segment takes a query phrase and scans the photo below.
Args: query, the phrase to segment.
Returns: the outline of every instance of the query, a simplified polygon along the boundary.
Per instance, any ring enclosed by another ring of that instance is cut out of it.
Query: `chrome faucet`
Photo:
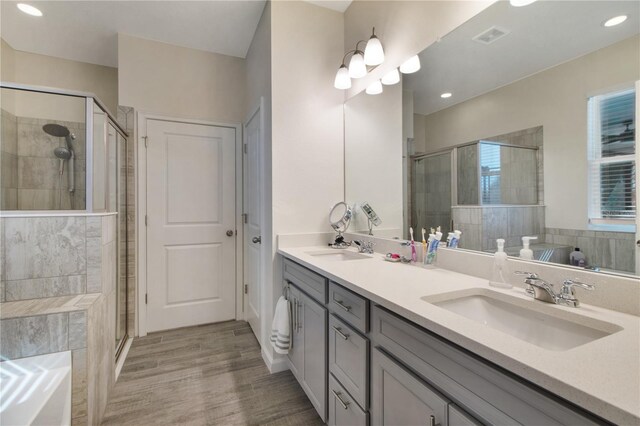
[[[549,303],[559,304],[577,308],[580,304],[579,300],[575,297],[574,287],[579,287],[588,290],[594,290],[595,286],[581,282],[576,279],[573,280],[569,279],[564,280],[560,293],[555,292],[553,285],[541,279],[538,275],[534,273],[517,271],[515,275],[522,275],[526,276],[524,281],[527,286],[525,290],[528,295],[535,299]]]
[[[354,240],[353,243],[357,246],[359,254],[360,253],[373,254],[374,252],[373,246],[376,244],[372,241],[360,240]]]

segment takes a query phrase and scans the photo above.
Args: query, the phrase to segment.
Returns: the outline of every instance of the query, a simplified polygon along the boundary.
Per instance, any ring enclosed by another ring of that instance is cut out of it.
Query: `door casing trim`
[[[236,203],[235,207],[236,249],[236,267],[235,320],[244,320],[243,301],[243,263],[243,242],[244,238],[242,217],[243,207],[243,163],[242,152],[243,146],[242,123],[229,123],[174,117],[141,111],[136,111],[137,134],[135,138],[136,172],[137,177],[136,188],[136,237],[138,249],[136,260],[136,267],[138,274],[138,286],[136,290],[137,304],[136,314],[137,318],[137,336],[147,336],[147,306],[145,302],[145,296],[147,292],[147,230],[145,224],[145,216],[147,212],[147,178],[147,158],[145,146],[145,140],[147,136],[147,120],[153,120],[231,128],[235,129],[235,147]]]

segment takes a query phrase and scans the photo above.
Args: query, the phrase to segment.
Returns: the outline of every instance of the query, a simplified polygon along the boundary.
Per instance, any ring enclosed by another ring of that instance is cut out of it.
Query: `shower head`
[[[48,123],[50,124],[45,124],[43,127],[43,131],[48,134],[55,137],[67,137],[71,134],[70,133],[69,129],[65,126],[61,126],[63,125]]]
[[[54,149],[54,155],[58,158],[62,160],[67,160],[71,158],[72,158],[72,151],[65,147],[58,147]]]

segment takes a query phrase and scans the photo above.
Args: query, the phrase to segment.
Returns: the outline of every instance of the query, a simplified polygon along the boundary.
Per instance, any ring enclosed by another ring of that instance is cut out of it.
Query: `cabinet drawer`
[[[601,424],[600,420],[589,414],[560,401],[558,398],[531,385],[509,373],[503,372],[482,359],[454,346],[450,343],[378,306],[372,308],[372,339],[375,345],[381,347],[410,368],[462,407],[471,415],[483,423],[495,425],[559,425],[570,424],[588,425]]]
[[[337,315],[352,325],[357,329],[363,333],[368,332],[369,305],[368,300],[356,294],[333,282],[329,282],[329,308]]]
[[[354,401],[349,394],[334,377],[330,373],[329,378],[329,414],[327,424],[330,426],[368,426],[368,412],[362,410]]]
[[[364,409],[368,409],[369,381],[368,367],[369,347],[369,341],[354,330],[345,323],[332,314],[329,318],[329,370],[340,382],[358,404]]]
[[[448,401],[426,383],[407,370],[401,365],[378,349],[374,349],[372,355],[372,423],[377,426],[416,425],[447,425],[448,407]]]
[[[283,275],[285,280],[288,281],[297,286],[317,301],[324,305],[327,303],[327,279],[320,275],[284,257],[283,264]]]
[[[473,418],[465,412],[453,404],[449,404],[448,411],[448,426],[482,426],[482,424]]]

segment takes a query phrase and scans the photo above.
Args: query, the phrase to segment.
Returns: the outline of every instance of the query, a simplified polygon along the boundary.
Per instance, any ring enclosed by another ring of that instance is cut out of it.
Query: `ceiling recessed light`
[[[537,0],[510,0],[510,2],[511,6],[518,7],[526,6],[535,2]]]
[[[35,7],[28,4],[22,3],[18,3],[17,6],[20,11],[29,15],[39,17],[43,16],[43,14],[40,10]]]
[[[447,99],[445,98],[450,98],[452,95],[452,93],[448,92],[444,93],[443,93],[439,96],[442,98]]]
[[[605,23],[604,21],[604,26],[607,27],[612,27],[620,24],[627,20],[627,16],[625,15],[621,15],[608,19]]]

